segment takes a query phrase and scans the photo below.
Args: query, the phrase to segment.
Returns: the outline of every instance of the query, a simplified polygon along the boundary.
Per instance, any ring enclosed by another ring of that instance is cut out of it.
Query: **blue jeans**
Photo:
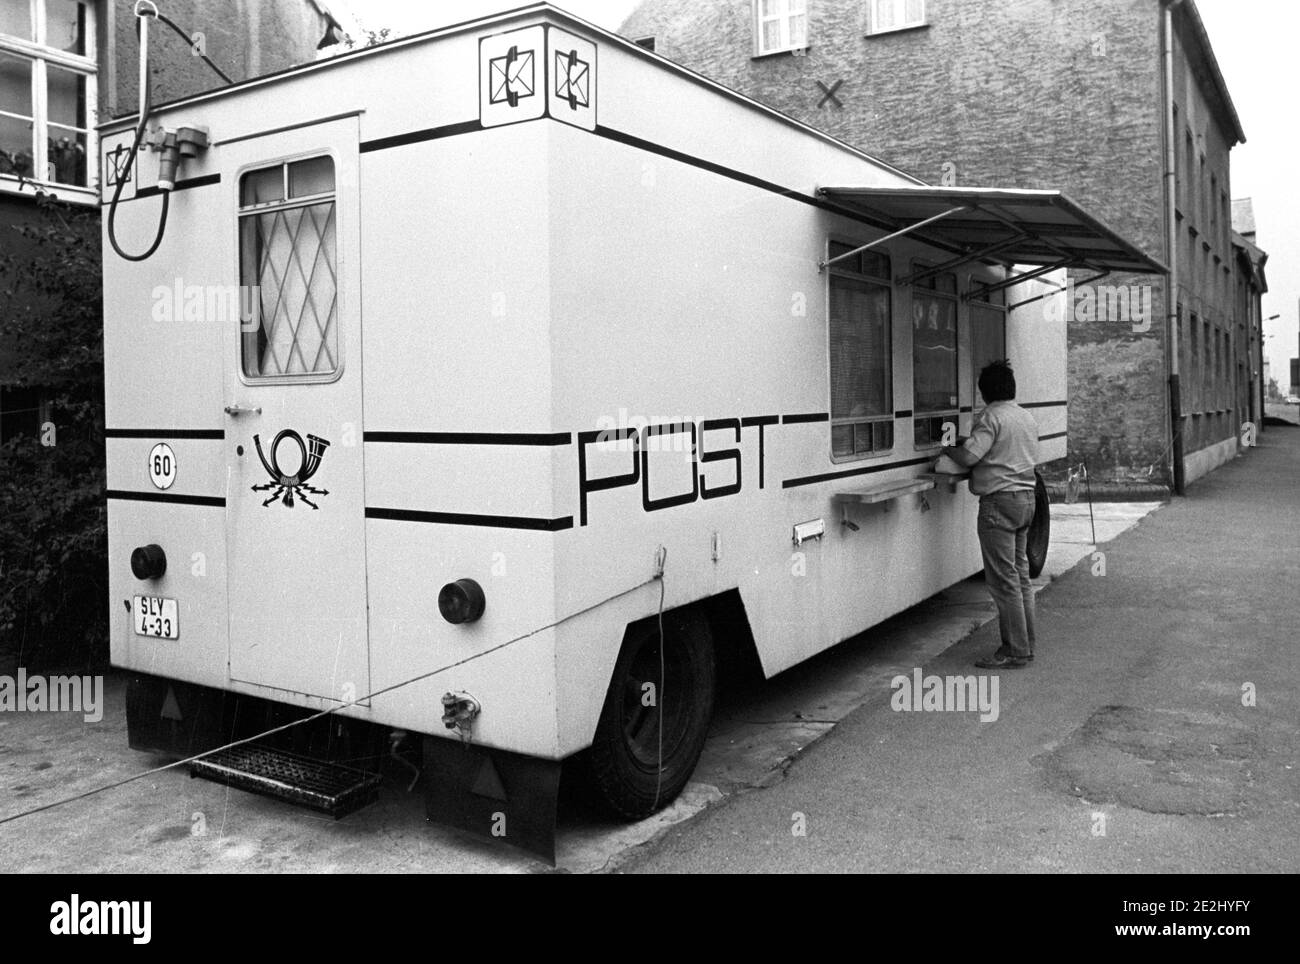
[[[999,491],[980,498],[977,529],[984,563],[985,580],[998,611],[1001,640],[1000,654],[1023,658],[1033,653],[1035,641],[1034,616],[1034,598],[1026,550],[1028,530],[1035,514],[1035,494],[1033,490]]]

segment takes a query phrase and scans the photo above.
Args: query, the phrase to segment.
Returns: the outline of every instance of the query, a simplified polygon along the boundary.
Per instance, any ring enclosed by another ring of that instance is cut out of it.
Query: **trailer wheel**
[[[1046,486],[1043,477],[1035,471],[1036,478],[1035,493],[1035,513],[1028,532],[1026,550],[1031,578],[1037,578],[1044,568],[1048,552],[1050,537],[1050,503]]]
[[[597,793],[614,812],[631,820],[646,817],[674,799],[686,785],[703,749],[713,710],[715,683],[715,661],[711,635],[705,620],[687,615],[664,614],[663,675],[660,679],[660,635],[658,618],[644,619],[628,628],[606,696],[589,757],[589,772]],[[662,752],[662,771],[657,773]]]

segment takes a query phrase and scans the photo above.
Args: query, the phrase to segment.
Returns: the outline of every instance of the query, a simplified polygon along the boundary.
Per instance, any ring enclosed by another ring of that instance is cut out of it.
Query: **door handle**
[[[262,410],[260,406],[253,408],[244,407],[237,405],[229,405],[224,408],[225,413],[233,417],[237,417],[242,414],[261,414]]]

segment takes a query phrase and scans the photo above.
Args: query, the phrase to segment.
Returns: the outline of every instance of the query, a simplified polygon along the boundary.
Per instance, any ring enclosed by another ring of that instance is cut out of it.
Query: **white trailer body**
[[[135,706],[141,733],[205,709],[180,697],[182,684],[370,722],[552,764],[592,745],[628,627],[658,612],[704,608],[747,626],[764,672],[771,676],[980,571],[974,495],[927,478],[943,421],[966,435],[977,405],[975,360],[997,336],[972,325],[974,292],[986,319],[1005,316],[1005,349],[1040,428],[1042,462],[1066,455],[1066,321],[1038,300],[1006,313],[997,305],[1042,294],[1038,281],[983,295],[1008,279],[1008,263],[978,259],[983,246],[1030,266],[1127,265],[1143,257],[1056,194],[932,190],[882,163],[550,7],[539,6],[324,61],[152,110],[148,126],[206,128],[211,146],[182,164],[159,249],[144,262],[104,256],[112,663],[167,684]],[[830,400],[844,348],[831,335],[831,284],[853,260],[824,261],[903,230],[869,252],[888,277],[849,280],[887,305],[887,411],[855,423]],[[955,323],[955,392],[924,416],[914,390],[914,355],[937,300]],[[147,247],[159,220],[158,152],[141,150],[116,212],[116,240],[127,252]],[[439,588],[472,579],[486,596],[481,619],[454,625],[439,614]],[[106,204],[134,134],[130,118],[103,128]],[[141,580],[127,561],[142,546],[162,547],[166,571]],[[229,293],[237,285],[259,288],[232,317]],[[928,282],[900,283],[953,261]]]

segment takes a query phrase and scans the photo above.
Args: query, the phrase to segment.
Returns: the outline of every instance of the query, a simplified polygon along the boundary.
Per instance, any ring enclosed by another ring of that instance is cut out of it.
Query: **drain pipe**
[[[1166,296],[1167,320],[1166,326],[1169,349],[1169,373],[1168,388],[1171,441],[1173,488],[1176,496],[1185,496],[1185,460],[1180,375],[1180,349],[1178,327],[1178,297],[1179,293],[1176,156],[1178,138],[1174,123],[1173,12],[1184,0],[1166,0],[1163,12],[1163,52],[1166,143],[1165,173],[1167,218],[1167,256],[1169,271]]]

